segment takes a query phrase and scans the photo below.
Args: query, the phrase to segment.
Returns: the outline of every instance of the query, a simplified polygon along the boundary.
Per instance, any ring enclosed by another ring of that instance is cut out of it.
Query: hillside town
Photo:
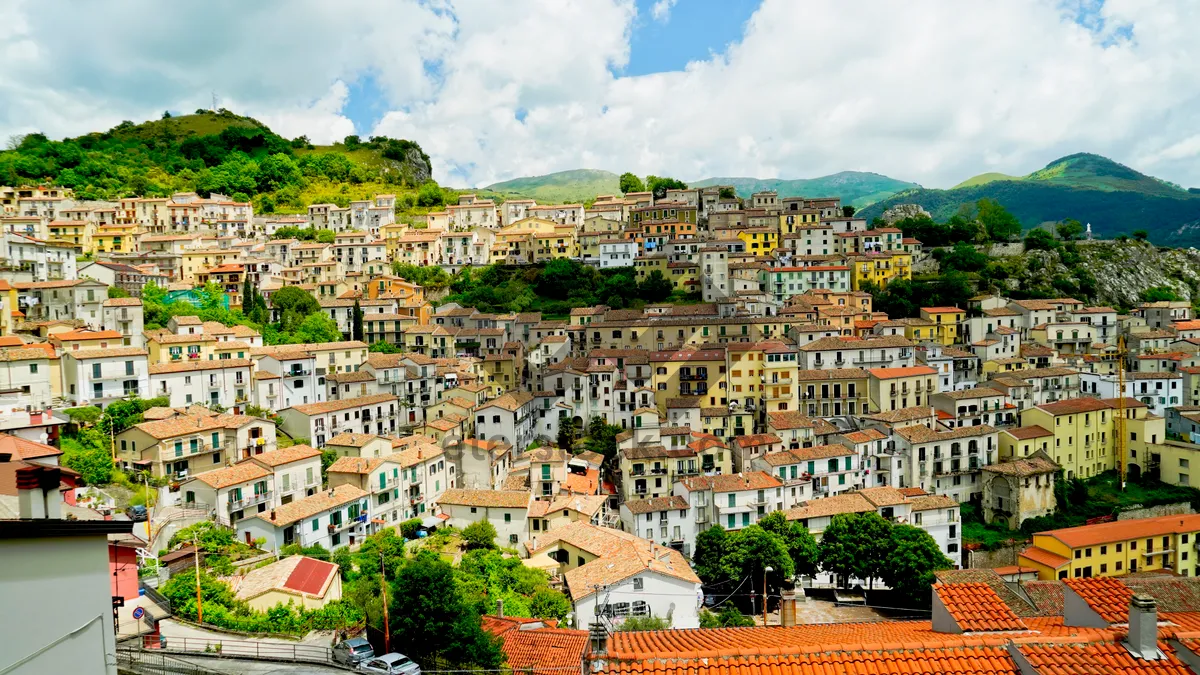
[[[536,593],[479,583],[485,615],[473,623],[496,641],[511,672],[712,673],[729,668],[791,672],[1200,672],[1199,516],[1186,499],[1067,521],[1101,485],[1191,488],[1190,461],[1200,462],[1200,323],[1187,300],[1152,300],[1131,308],[1093,306],[1071,297],[1020,299],[983,291],[958,306],[921,306],[913,317],[877,312],[875,293],[929,265],[933,252],[897,227],[864,220],[837,198],[800,198],[711,187],[601,195],[585,205],[463,195],[439,211],[403,214],[395,196],[308,205],[306,215],[264,214],[220,194],[85,201],[63,186],[0,186],[0,502],[7,602],[33,606],[51,584],[87,610],[48,609],[11,628],[0,663],[31,653],[14,672],[66,672],[75,654],[52,639],[90,634],[115,655],[122,644],[167,654],[201,638],[231,656],[237,639],[284,632],[246,623],[282,606],[330,633],[328,660],[351,666],[375,663],[400,621],[378,590],[430,555],[458,575],[485,553],[539,580]],[[426,271],[459,280],[490,266],[540,271],[563,262],[666,286],[661,302],[626,296],[556,314],[474,307],[448,300],[447,284],[423,284]],[[280,339],[297,308],[328,319],[336,333],[319,342]],[[97,485],[72,455],[91,447],[114,478]],[[412,656],[428,674],[452,669],[442,653]],[[1008,542],[989,547],[966,536],[968,525]],[[540,615],[532,599],[554,598],[562,607]],[[234,629],[222,644],[196,633]],[[188,639],[167,628],[186,620]],[[373,653],[354,652],[359,633]]]

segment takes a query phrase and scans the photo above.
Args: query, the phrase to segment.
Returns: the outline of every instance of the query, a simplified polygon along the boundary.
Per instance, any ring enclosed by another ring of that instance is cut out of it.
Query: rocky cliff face
[[[1077,249],[1082,261],[1078,264],[1095,277],[1098,303],[1129,308],[1140,302],[1142,291],[1152,287],[1169,287],[1181,298],[1190,300],[1200,294],[1200,251],[1195,248],[1163,249],[1144,242],[1078,242]],[[1025,288],[1050,286],[1056,277],[1070,276],[1072,272],[1062,261],[1060,252],[1038,251],[1027,252],[1016,257],[1024,262],[1013,267],[1024,268],[1005,281],[1010,288]]]

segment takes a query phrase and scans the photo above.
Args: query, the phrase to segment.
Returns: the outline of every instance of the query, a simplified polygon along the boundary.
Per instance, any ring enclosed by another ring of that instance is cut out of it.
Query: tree
[[[102,417],[102,409],[96,406],[82,406],[84,407],[70,408],[63,411],[70,419],[74,423],[78,426],[89,426],[95,424]]]
[[[478,616],[464,603],[452,567],[435,556],[427,554],[418,556],[400,570],[392,584],[392,591],[389,596],[393,648],[427,667],[431,666],[431,659],[440,656],[454,663],[492,669],[498,668],[503,661],[498,641],[481,628]]]
[[[941,260],[941,266],[946,270],[956,270],[964,272],[978,271],[984,268],[989,260],[987,255],[977,250],[973,245],[964,242],[956,244],[950,252],[944,254]]]
[[[111,299],[116,298],[126,298],[131,297],[129,292],[122,288],[115,286],[109,286],[107,290],[107,297]]]
[[[755,620],[742,614],[733,603],[726,602],[717,613],[706,610],[700,610],[700,628],[708,628],[752,627],[756,625]]]
[[[619,179],[619,188],[622,193],[626,194],[634,192],[641,192],[645,191],[645,186],[642,180],[637,176],[630,172],[624,172]]]
[[[666,617],[642,616],[628,616],[614,629],[617,631],[655,631],[670,629],[670,619]]]
[[[750,577],[756,588],[760,590],[764,572],[767,567],[773,568],[768,575],[768,580],[771,586],[778,586],[780,580],[789,580],[794,577],[795,567],[783,538],[755,524],[730,533],[728,540],[728,549],[722,559],[721,566],[730,577],[739,579]]]
[[[660,270],[654,269],[638,286],[638,290],[641,297],[649,302],[662,302],[669,298],[674,289],[674,285],[670,280],[666,279]]]
[[[497,534],[495,527],[486,520],[480,520],[465,527],[462,531],[462,537],[466,544],[468,549],[488,549],[495,548],[495,541]]]
[[[113,435],[121,433],[130,427],[143,421],[143,412],[149,407],[144,405],[142,399],[132,398],[112,402],[104,409],[102,417],[99,423],[99,427],[102,433],[108,435]]]
[[[843,217],[847,218],[851,218],[855,214],[856,210],[854,206],[848,205],[842,206]]]
[[[1052,234],[1043,229],[1035,228],[1028,233],[1024,240],[1024,245],[1026,250],[1046,250],[1048,251],[1057,249],[1061,245],[1055,239]]]
[[[1132,234],[1133,238],[1138,241],[1141,242],[1147,241],[1148,237],[1148,232],[1143,229],[1133,230]]]
[[[759,525],[765,530],[782,538],[795,567],[794,573],[798,576],[802,575],[813,576],[818,570],[818,563],[819,551],[817,543],[807,528],[797,522],[789,522],[781,511],[775,511],[765,516],[759,520]]]
[[[1168,286],[1154,286],[1141,291],[1140,298],[1142,302],[1179,301],[1183,299],[1176,293],[1174,289]]]
[[[824,530],[819,548],[819,559],[823,570],[834,574],[844,583],[852,577],[871,582],[876,578],[880,578],[889,554],[887,548],[890,542],[890,523],[873,511],[862,514],[840,514],[833,517],[829,526]]]
[[[171,113],[167,110],[164,110],[161,116],[161,119],[171,119],[172,117]]]
[[[107,439],[97,433],[94,429],[90,429],[91,434],[98,437],[91,443],[81,444],[82,448],[76,449],[64,450],[61,460],[65,466],[80,473],[83,480],[87,485],[101,485],[109,483],[112,479],[112,474],[114,467],[111,451],[107,447]]]
[[[417,198],[417,205],[423,207],[435,207],[443,204],[444,196],[442,191],[436,182],[430,181],[422,185],[418,191]]]
[[[559,422],[559,428],[557,436],[557,443],[559,447],[569,451],[573,449],[582,431],[581,427],[581,423],[576,421],[574,417],[564,417]]]
[[[710,528],[699,533],[696,537],[694,553],[692,560],[693,568],[699,578],[706,584],[713,584],[728,580],[727,575],[721,565],[721,561],[726,551],[728,537],[728,533],[721,525],[715,525]]]
[[[737,199],[737,194],[735,188],[728,186],[723,186],[725,187],[720,187],[718,193],[719,199]]]
[[[924,530],[908,525],[893,525],[891,529],[888,547],[887,564],[882,567],[881,579],[913,605],[926,606],[930,603],[930,589],[935,580],[934,571],[953,568],[952,562],[943,555],[936,541]]]
[[[646,189],[653,192],[655,198],[658,199],[664,198],[668,189],[687,189],[688,185],[674,178],[649,175],[646,179]]]
[[[342,340],[343,336],[335,321],[326,315],[318,312],[306,316],[295,329],[294,335],[298,343],[310,343],[337,342]]]
[[[1059,237],[1066,241],[1072,241],[1078,238],[1085,231],[1083,226],[1078,220],[1072,219],[1068,219],[1060,222],[1056,225],[1056,231]]]
[[[572,605],[569,599],[561,592],[547,587],[536,590],[530,600],[530,612],[533,617],[562,620],[572,611]]]
[[[321,311],[320,304],[312,294],[296,286],[284,286],[272,294],[271,299],[272,306],[277,312],[281,319],[281,325],[284,330],[290,330],[289,324],[294,325],[299,323],[304,317]]]
[[[377,353],[392,354],[401,353],[401,348],[395,344],[382,340],[378,340],[369,346],[368,351],[372,353]]]
[[[991,240],[997,242],[1007,242],[1018,236],[1021,231],[1021,223],[997,201],[985,198],[980,200],[975,204],[978,211],[978,219]]]
[[[316,231],[314,238],[316,242],[321,243],[330,244],[334,243],[336,239],[336,235],[333,230],[327,229],[321,229]]]
[[[602,455],[607,463],[611,463],[616,456],[617,448],[616,436],[623,431],[620,426],[609,424],[602,416],[595,416],[588,425],[587,438],[585,444],[587,450]]]
[[[358,299],[355,300],[352,310],[351,340],[364,341],[364,315]]]

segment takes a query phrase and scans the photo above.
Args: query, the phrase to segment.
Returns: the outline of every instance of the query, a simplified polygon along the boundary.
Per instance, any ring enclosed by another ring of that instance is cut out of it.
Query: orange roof
[[[1029,440],[1027,439],[1049,436],[1053,436],[1053,433],[1038,425],[1030,425],[1032,426],[1015,428],[1006,430],[1006,432],[1018,440]]]
[[[1041,548],[1037,547],[1030,547],[1022,552],[1019,556],[1037,563],[1047,566],[1053,569],[1057,569],[1069,563],[1069,559]]]
[[[590,495],[597,494],[599,485],[599,471],[595,469],[589,469],[584,473],[569,473],[561,488],[564,492]]]
[[[500,638],[508,666],[515,672],[537,675],[555,675],[579,669],[589,645],[589,631],[563,629],[545,626],[540,619],[530,619],[486,616],[480,621],[484,629]]]
[[[17,461],[57,456],[62,454],[60,449],[49,445],[40,443],[20,437],[7,434],[0,434],[0,454],[10,455],[12,461]]]
[[[1037,672],[1058,674],[1091,673],[1120,673],[1130,675],[1154,674],[1167,675],[1183,675],[1193,672],[1172,653],[1166,651],[1166,658],[1162,660],[1148,661],[1135,656],[1124,646],[1115,642],[1101,643],[1028,645],[1020,647],[1021,652]]]
[[[936,369],[928,366],[913,366],[911,367],[879,368],[869,369],[869,373],[878,379],[890,379],[894,378],[933,375],[937,373]]]
[[[123,338],[123,334],[113,330],[105,330],[97,331],[86,329],[78,329],[54,334],[49,337],[50,340],[65,341],[107,339],[119,339]]]
[[[935,594],[958,625],[964,632],[1026,630],[1025,625],[1010,608],[988,584],[980,582],[949,584],[938,583],[933,586]]]
[[[1090,546],[1165,535],[1200,532],[1200,514],[1186,514],[1149,518],[1125,520],[1053,530],[1039,533],[1035,536],[1050,536],[1070,547]]]
[[[1095,578],[1082,578],[1064,579],[1063,583],[1082,598],[1101,618],[1110,623],[1122,623],[1127,621],[1130,601],[1134,592],[1123,583],[1112,577],[1097,577]]]

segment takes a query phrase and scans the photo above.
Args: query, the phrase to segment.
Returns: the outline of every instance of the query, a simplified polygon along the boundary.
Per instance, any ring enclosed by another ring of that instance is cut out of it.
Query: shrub
[[[488,521],[482,520],[468,525],[462,532],[462,537],[468,549],[488,549],[495,548],[495,541],[497,533],[494,527]]]

